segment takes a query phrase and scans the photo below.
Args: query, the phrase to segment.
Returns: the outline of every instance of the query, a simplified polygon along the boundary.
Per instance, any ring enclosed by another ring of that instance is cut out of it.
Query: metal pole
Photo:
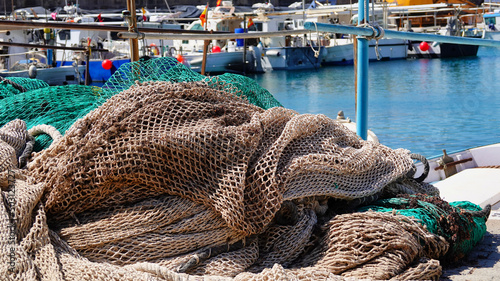
[[[244,40],[243,57],[243,73],[246,74],[246,68],[247,62],[246,58],[247,54],[247,41],[246,39],[242,39]],[[244,33],[246,33],[248,32],[246,16],[245,14],[243,18],[244,29]]]
[[[74,47],[58,46],[50,45],[36,44],[24,43],[8,42],[0,41],[0,46],[14,46],[32,48],[42,48],[51,49],[66,50],[81,51],[85,51],[89,48],[85,47]],[[108,52],[110,50],[106,49],[103,49],[91,48],[92,51],[104,52]]]
[[[90,56],[91,50],[90,52],[90,47],[89,47],[86,53],[86,64],[85,81],[85,85],[90,85],[90,81],[89,64]]]
[[[356,78],[357,86],[356,109],[356,132],[362,139],[367,140],[368,105],[368,74],[369,56],[368,54],[369,42],[366,38],[357,36],[356,41],[357,39],[357,80]],[[360,25],[367,22],[368,18],[365,18],[365,12],[369,11],[369,3],[365,0],[359,0],[358,5],[358,25]]]
[[[201,70],[201,75],[205,75],[205,72],[207,60],[208,47],[210,43],[210,41],[209,39],[205,39],[204,41],[203,54]],[[209,3],[207,3],[207,12],[205,15],[204,30],[207,30],[208,24],[208,7]]]
[[[209,47],[210,41],[208,40],[204,40],[203,54],[201,70],[201,75],[205,75],[205,72],[207,59],[208,45]]]
[[[406,39],[418,41],[433,41],[441,43],[447,43],[469,45],[474,45],[496,47],[500,47],[500,40],[493,40],[456,36],[449,36],[426,33],[408,32],[389,30],[385,30],[384,38]],[[308,30],[324,32],[339,33],[352,34],[360,36],[379,36],[380,34],[371,28],[365,27],[357,27],[318,23],[306,22],[304,27]]]
[[[127,8],[130,12],[131,19],[130,21],[129,28],[129,32],[135,32],[137,29],[136,9],[135,4],[135,0],[127,0]],[[138,39],[131,38],[129,41],[130,42],[131,58],[131,62],[134,62],[139,60],[139,54]]]
[[[0,20],[0,30],[4,29],[9,30],[14,28],[18,29],[39,28],[67,29],[76,30],[106,31],[125,32],[129,31],[129,28],[126,26],[108,25],[86,24],[74,23],[50,22],[43,22],[21,21],[4,20]],[[209,32],[204,30],[195,30],[173,29],[165,29],[151,28],[139,27],[136,29],[140,32],[155,33],[162,33],[183,34],[209,34]],[[228,34],[229,32],[218,31],[213,33],[222,34]],[[136,33],[138,32],[132,31]]]
[[[221,33],[215,32],[207,34],[174,34],[167,32],[162,33],[164,34],[143,33],[127,32],[120,32],[116,35],[121,39],[128,38],[153,39],[161,39],[184,40],[221,40],[250,38],[273,37],[279,37],[289,35],[300,35],[309,33],[309,30],[303,29],[298,30],[286,30],[274,32],[263,32],[241,33]]]

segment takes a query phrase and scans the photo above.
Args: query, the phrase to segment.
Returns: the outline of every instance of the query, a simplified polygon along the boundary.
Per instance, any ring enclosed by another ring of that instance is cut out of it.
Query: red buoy
[[[106,60],[102,61],[102,67],[107,70],[110,70],[111,69],[113,64],[112,61],[108,60],[110,59],[104,59]]]
[[[419,47],[421,51],[425,51],[429,50],[429,46],[427,42],[424,41],[420,43]]]
[[[221,52],[221,48],[218,46],[216,45],[212,47],[212,53],[217,53]]]
[[[177,55],[176,59],[181,63],[185,62],[184,61],[184,57],[183,56],[179,54],[180,55]]]

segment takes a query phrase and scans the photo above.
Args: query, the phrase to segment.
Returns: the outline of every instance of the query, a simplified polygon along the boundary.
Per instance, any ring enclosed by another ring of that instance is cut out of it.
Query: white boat
[[[500,200],[500,143],[472,148],[450,153],[444,152],[443,156],[435,157],[416,163],[417,170],[415,174],[416,178],[422,176],[427,169],[428,173],[424,181],[432,184],[439,189],[441,197],[448,202],[459,201],[469,201],[478,205],[484,208],[488,204],[492,205],[499,204]],[[427,168],[424,162],[428,162]],[[500,205],[494,208],[498,209]]]
[[[495,12],[485,13],[483,15],[483,20],[484,18],[483,25],[484,23],[483,30],[483,38],[485,39],[496,40],[500,40],[500,11],[498,10],[493,11]]]
[[[229,72],[240,73],[255,72],[255,60],[256,56],[252,48],[246,48],[242,40],[238,39],[236,40],[212,40],[208,46],[205,69],[205,73],[211,74]],[[233,16],[235,9],[232,5],[231,1],[223,1],[223,5],[217,7],[213,10],[208,11],[206,26],[207,30],[231,32],[239,33],[243,32],[242,26],[243,22],[242,18]],[[203,53],[205,40],[173,40],[173,48],[169,48],[169,55],[175,57],[196,72],[202,72]],[[195,20],[184,29],[188,30],[205,30],[200,20]]]
[[[397,39],[381,39],[377,41],[375,40],[369,40],[369,61],[375,61],[380,60],[384,61],[388,60],[405,59],[407,58],[408,45],[407,40]],[[348,38],[332,39],[330,41],[330,45],[325,48],[325,53],[322,60],[322,65],[334,65],[353,64],[354,58],[354,54],[353,39],[349,37]]]
[[[479,45],[469,45],[448,43],[426,42],[424,43],[425,48],[422,48],[421,41],[414,41],[409,43],[408,58],[447,58],[471,56],[476,56],[479,48]],[[439,28],[437,31],[433,32],[439,35],[467,37],[474,38],[480,38],[484,36],[477,28],[465,29],[460,20],[455,17],[448,17],[448,24],[443,28]]]
[[[85,65],[71,65],[55,67],[40,67],[34,64],[30,64],[27,69],[21,70],[0,70],[0,76],[5,77],[14,77],[35,78],[41,80],[45,82],[51,86],[73,84],[78,84],[83,83],[82,76],[85,70]]]
[[[35,78],[44,81],[50,85],[56,85],[77,84],[81,83],[85,67],[82,65],[78,65],[74,62],[70,62],[68,66],[56,67],[55,62],[52,57],[52,50],[38,50],[36,46],[32,47],[10,45],[1,47],[0,58],[0,76],[5,77],[14,77]],[[20,43],[26,44],[27,43],[36,44],[40,42],[45,34],[42,29],[38,30],[34,29],[33,30],[13,29],[6,31],[0,31],[0,41]]]
[[[287,36],[266,38],[260,38],[260,42],[256,48],[261,55],[259,60],[256,61],[256,68],[264,71],[275,70],[286,70],[315,69],[319,68],[324,54],[324,48],[314,40],[306,31],[304,35]],[[304,19],[304,15],[286,13],[282,14],[269,12],[261,12],[259,16],[253,19],[255,25],[254,29],[249,30],[249,33],[256,32],[274,32],[303,29]]]
[[[205,69],[205,73],[211,74],[220,73],[241,73],[254,72],[255,68],[253,64],[247,63],[254,60],[254,55],[250,51],[245,54],[243,51],[229,51],[213,52],[207,53]],[[176,57],[179,59],[194,71],[201,73],[203,58],[203,52],[183,52],[181,57]],[[227,44],[234,45],[234,41]],[[246,54],[246,60],[243,58]]]

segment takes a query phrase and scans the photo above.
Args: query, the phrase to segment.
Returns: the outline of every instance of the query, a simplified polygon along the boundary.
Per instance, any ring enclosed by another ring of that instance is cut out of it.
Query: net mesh
[[[8,98],[9,97],[20,93],[24,91],[28,91],[43,88],[50,86],[46,82],[36,79],[25,78],[19,77],[11,77],[9,78],[0,78],[0,99]]]
[[[409,152],[402,149],[394,150],[377,143],[363,141],[341,124],[322,115],[301,114],[282,107],[269,93],[247,78],[232,74],[210,77],[201,76],[170,59],[166,58],[123,65],[102,88],[79,86],[51,87],[16,94],[17,102],[10,97],[2,100],[4,108],[10,108],[1,118],[4,125],[0,129],[0,185],[4,199],[0,204],[0,275],[17,280],[79,280],[83,278],[97,280],[267,280],[438,279],[441,274],[440,260],[446,257],[451,244],[445,234],[428,230],[419,220],[397,213],[351,212],[353,206],[400,194],[415,194],[424,191],[438,199],[438,191],[432,186],[415,182],[405,176],[414,168]],[[33,132],[41,130],[39,124],[50,124],[64,134],[30,157],[26,169],[20,169],[22,155],[28,154]],[[28,105],[28,98],[36,99]]]
[[[380,200],[371,205],[360,208],[359,211],[373,210],[379,212],[392,212],[394,209],[399,214],[414,218],[421,223],[431,232],[439,235],[445,238],[451,245],[450,250],[444,260],[452,261],[456,261],[464,257],[482,238],[486,231],[486,217],[480,213],[482,215],[472,215],[482,210],[479,206],[472,203],[459,201],[449,203],[435,197],[430,197],[423,195],[416,195],[406,196],[400,195],[404,198],[393,198]]]

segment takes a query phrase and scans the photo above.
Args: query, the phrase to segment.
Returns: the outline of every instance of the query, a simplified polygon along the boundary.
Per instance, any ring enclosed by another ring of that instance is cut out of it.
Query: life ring
[[[151,43],[150,46],[150,48],[153,54],[155,55],[159,55],[160,53],[160,51],[158,47],[153,43]]]

